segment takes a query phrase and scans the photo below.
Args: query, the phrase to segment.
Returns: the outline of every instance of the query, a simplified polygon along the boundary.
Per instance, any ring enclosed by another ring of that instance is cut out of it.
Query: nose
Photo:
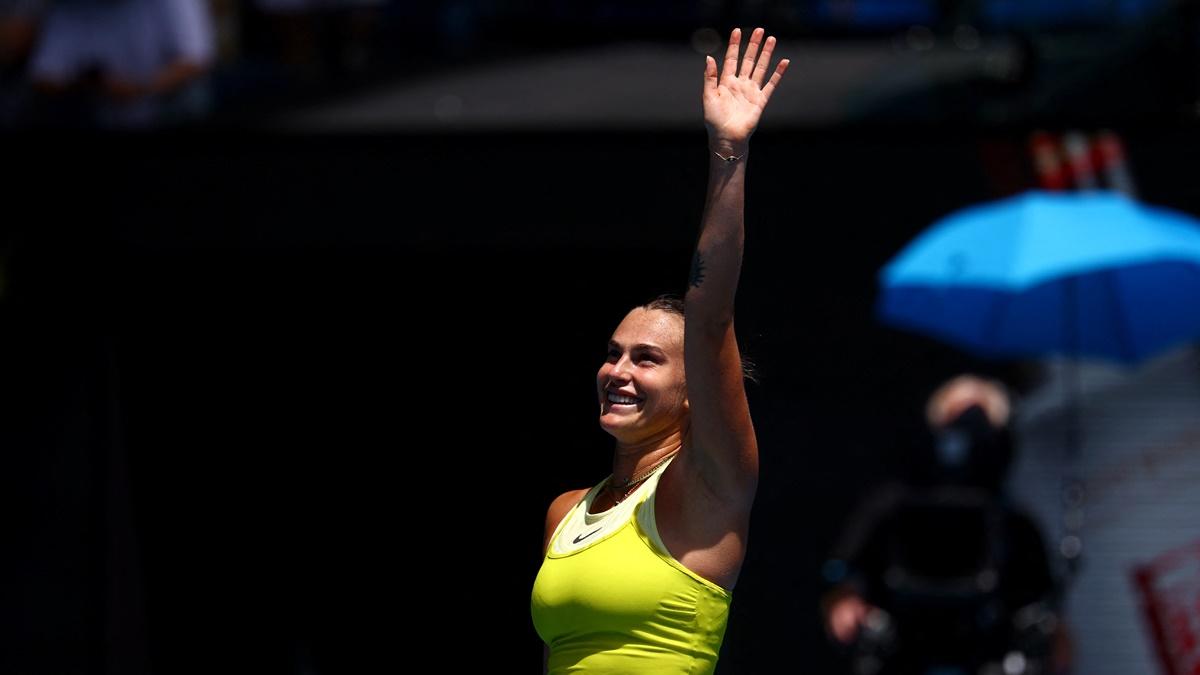
[[[615,382],[620,383],[627,383],[630,379],[629,370],[631,365],[629,360],[626,356],[622,356],[613,366],[610,372],[610,379]]]

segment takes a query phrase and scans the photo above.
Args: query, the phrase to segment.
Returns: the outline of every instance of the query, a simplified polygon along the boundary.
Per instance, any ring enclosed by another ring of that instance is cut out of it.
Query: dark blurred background
[[[681,292],[704,199],[706,148],[698,98],[704,53],[718,53],[731,26],[767,26],[793,65],[754,138],[749,177],[745,265],[738,300],[738,337],[762,374],[749,393],[763,454],[752,540],[717,672],[847,672],[820,623],[821,565],[854,502],[905,464],[902,448],[935,384],[964,369],[999,377],[1031,399],[1053,381],[1044,362],[990,362],[878,324],[872,315],[878,268],[932,221],[962,207],[1044,185],[1030,143],[1037,133],[1116,133],[1141,199],[1198,215],[1197,3],[1154,0],[811,1],[723,3],[270,1],[2,0],[0,118],[7,189],[0,200],[0,306],[6,542],[0,574],[0,671],[19,673],[349,673],[433,668],[455,672],[540,669],[541,647],[528,614],[547,504],[564,490],[595,484],[610,471],[611,445],[595,423],[594,376],[610,332],[629,307],[664,292]],[[1155,672],[1155,650],[1126,585],[1127,602],[1091,623],[1129,628],[1128,661],[1095,657],[1076,673]],[[1113,548],[1143,561],[1198,533],[1193,524],[1140,549],[1136,536]],[[1200,369],[1188,350],[1175,374],[1192,383]],[[1122,398],[1149,429],[1156,412]],[[1079,653],[1088,654],[1087,621],[1075,634]]]

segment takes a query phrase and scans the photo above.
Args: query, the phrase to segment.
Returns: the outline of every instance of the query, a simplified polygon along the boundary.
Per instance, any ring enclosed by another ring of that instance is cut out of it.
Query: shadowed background
[[[700,215],[707,159],[697,103],[704,39],[690,22],[638,22],[615,5],[580,10],[546,7],[527,14],[465,4],[475,30],[455,43],[445,13],[418,16],[383,4],[369,67],[348,81],[327,74],[277,82],[273,96],[237,88],[277,65],[264,55],[260,70],[223,63],[213,71],[218,103],[200,122],[153,133],[102,133],[88,124],[47,125],[16,116],[3,140],[10,176],[5,200],[2,315],[5,491],[15,522],[2,576],[5,669],[16,672],[319,673],[407,670],[426,656],[450,671],[536,670],[542,653],[528,610],[547,504],[560,492],[597,483],[609,470],[611,442],[597,427],[594,379],[609,333],[630,306],[663,292],[681,292]],[[1194,20],[1167,30],[1168,10],[1190,18],[1191,6],[1149,7],[1140,33],[1093,20],[1066,32],[1054,21],[1034,32],[1040,68],[1003,65],[1028,58],[1029,38],[996,29],[968,50],[930,2],[926,33],[908,21],[783,23],[779,54],[800,53],[753,142],[747,193],[747,243],[737,313],[739,340],[762,374],[749,391],[763,458],[751,542],[717,672],[839,672],[844,664],[825,639],[817,608],[821,563],[853,503],[899,467],[899,438],[912,429],[927,393],[944,377],[969,368],[1032,390],[1044,377],[1034,366],[981,362],[930,341],[881,327],[872,317],[876,270],[923,227],[958,208],[1034,186],[1026,142],[1033,128],[1110,127],[1121,132],[1144,200],[1195,213]],[[747,20],[791,16],[775,7],[718,6],[702,17]],[[427,51],[406,66],[402,35]],[[243,9],[244,27],[267,19]],[[1112,53],[1081,55],[1103,41]],[[609,42],[627,31],[637,42]]]

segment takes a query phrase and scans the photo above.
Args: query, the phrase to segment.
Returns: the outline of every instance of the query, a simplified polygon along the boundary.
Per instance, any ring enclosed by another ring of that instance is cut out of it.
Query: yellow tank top
[[[591,489],[557,526],[532,589],[531,610],[536,631],[549,648],[549,674],[600,673],[710,674],[714,670],[727,622],[731,593],[683,566],[667,551],[658,534],[654,514],[654,491],[670,460],[620,504],[600,514],[587,513],[607,479]]]

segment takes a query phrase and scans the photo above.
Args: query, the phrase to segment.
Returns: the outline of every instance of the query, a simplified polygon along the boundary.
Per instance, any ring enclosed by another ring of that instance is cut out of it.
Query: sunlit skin
[[[605,510],[627,495],[619,491],[668,456],[674,457],[656,484],[655,524],[667,552],[691,571],[725,589],[733,589],[745,554],[751,509],[758,482],[758,447],[748,407],[734,325],[734,302],[743,253],[745,180],[750,138],[788,66],[788,60],[772,61],[777,40],[758,27],[747,36],[734,28],[722,57],[708,57],[696,72],[708,141],[700,156],[708,156],[709,180],[693,266],[683,301],[687,319],[673,312],[634,308],[613,331],[606,358],[596,375],[600,427],[615,439],[611,477],[590,506],[593,513]],[[560,520],[589,492],[586,488],[561,494],[548,508],[543,546],[547,547]]]
[[[781,60],[769,77],[771,58],[776,45],[776,37],[765,35],[763,28],[756,28],[751,34],[746,52],[739,57],[739,48],[742,36],[740,29],[733,30],[722,68],[718,71],[717,60],[710,56],[706,58],[703,94],[704,117],[712,148],[716,151],[738,153],[744,152],[766,106],[790,63],[788,59]]]
[[[616,455],[634,460],[647,454],[656,455],[680,448],[688,423],[688,408],[683,347],[683,318],[665,311],[640,308],[633,309],[618,326],[609,341],[605,360],[598,370],[596,379],[601,427],[616,439]],[[627,396],[637,401],[633,403],[620,403],[610,399]]]

